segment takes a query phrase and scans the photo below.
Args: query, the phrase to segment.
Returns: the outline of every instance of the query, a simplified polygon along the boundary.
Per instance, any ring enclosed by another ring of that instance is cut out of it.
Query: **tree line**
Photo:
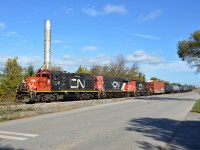
[[[86,67],[79,66],[78,71],[77,69],[76,73],[83,73],[90,74],[93,76],[99,75],[115,77],[116,78],[120,77],[121,78],[125,78],[129,80],[135,80],[146,81],[145,76],[144,74],[140,72],[138,65],[135,63],[130,66],[127,65],[127,62],[124,56],[120,54],[116,56],[115,60],[111,61],[109,64],[101,65],[94,64],[90,69],[84,68]]]
[[[33,76],[34,74],[34,69],[33,65],[29,65],[27,68],[23,68],[17,61],[18,59],[17,57],[15,58],[10,58],[6,61],[5,66],[5,67],[0,73],[0,101],[6,100],[14,100],[15,98],[16,90],[18,83],[22,81],[22,79],[26,78],[29,76]]]

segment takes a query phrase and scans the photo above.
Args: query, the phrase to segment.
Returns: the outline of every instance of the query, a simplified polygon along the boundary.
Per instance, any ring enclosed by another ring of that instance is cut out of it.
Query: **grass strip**
[[[1,105],[0,110],[0,122],[2,121],[11,120],[15,119],[22,118],[20,114],[23,112],[34,111],[34,108],[32,106],[26,107],[15,105],[11,106],[13,105],[6,105],[2,107]]]
[[[196,101],[192,109],[192,112],[195,112],[200,113],[200,99]]]

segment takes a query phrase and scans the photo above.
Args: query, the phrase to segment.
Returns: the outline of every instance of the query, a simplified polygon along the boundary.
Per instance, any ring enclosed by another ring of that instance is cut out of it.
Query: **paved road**
[[[166,145],[172,138],[173,134],[180,122],[185,119],[185,117],[191,109],[196,100],[199,98],[199,93],[189,93],[165,95],[160,95],[148,97],[133,98],[129,100],[120,102],[89,107],[82,108],[68,111],[45,115],[22,119],[0,123],[0,149],[9,150],[42,150],[46,149],[51,150],[116,150],[151,149],[160,149],[166,146]]]

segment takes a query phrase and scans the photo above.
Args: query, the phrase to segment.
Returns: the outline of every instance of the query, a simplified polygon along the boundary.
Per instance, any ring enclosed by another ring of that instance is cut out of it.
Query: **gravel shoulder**
[[[18,104],[4,105],[0,106],[0,113],[1,111],[0,118],[0,122],[3,121],[5,121],[17,119],[29,117],[40,115],[57,112],[65,111],[79,108],[104,104],[117,102],[124,101],[131,99],[134,99],[131,97],[129,98],[124,98],[106,99],[93,100],[77,101],[68,101],[58,102],[44,103],[26,104]]]

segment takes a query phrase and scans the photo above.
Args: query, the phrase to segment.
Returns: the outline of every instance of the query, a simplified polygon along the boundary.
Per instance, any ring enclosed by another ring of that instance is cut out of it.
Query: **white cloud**
[[[68,14],[73,12],[74,10],[72,8],[68,7],[63,7],[62,10],[65,14]]]
[[[142,66],[141,68],[146,72],[155,72],[155,74],[159,72],[168,73],[174,73],[189,72],[194,72],[194,69],[191,69],[187,63],[183,61],[179,60],[174,60],[176,61],[172,61],[160,63],[155,65],[153,64],[144,64],[140,65]]]
[[[6,37],[10,37],[16,35],[18,33],[11,31],[5,31],[7,32],[3,32],[2,35],[2,36]]]
[[[11,31],[6,31],[7,26],[6,25],[5,23],[1,22],[0,21],[0,26],[1,36],[4,37],[8,37],[16,35],[18,33]]]
[[[0,36],[3,37],[9,37],[17,35],[17,33],[16,32],[7,30],[7,26],[6,23],[0,22]]]
[[[80,49],[83,51],[96,51],[98,48],[95,46],[85,46]]]
[[[26,67],[30,64],[34,66],[36,68],[34,69],[39,69],[43,64],[43,57],[35,56],[21,56],[17,58],[19,59],[18,60],[21,66],[22,65],[24,67]]]
[[[96,16],[102,13],[99,13],[101,12],[96,11],[94,6],[90,8],[85,9],[87,8],[83,8],[82,11],[86,14],[92,16]]]
[[[101,15],[105,15],[113,13],[126,14],[128,12],[126,8],[124,6],[120,5],[111,5],[107,4],[109,5],[104,6],[102,11],[100,11],[96,10],[94,6],[93,6],[89,8],[83,8],[82,11],[88,15],[93,16]]]
[[[158,9],[155,10],[146,15],[140,15],[138,18],[138,22],[144,22],[151,21],[161,16],[161,15],[163,11],[164,10]]]
[[[184,84],[191,84],[196,85],[198,80],[199,76],[195,75],[195,69],[191,69],[189,65],[185,62],[180,60],[173,60],[175,61],[162,62],[164,63],[156,64],[148,64],[140,63],[139,65],[142,72],[145,73],[146,77],[147,81],[148,80],[152,77],[157,77],[157,78],[171,82],[178,82]]]
[[[62,41],[60,40],[52,40],[52,43],[57,44],[62,43]]]
[[[134,34],[130,33],[130,35],[131,35],[144,38],[148,39],[152,39],[157,40],[161,38],[155,36],[143,34],[132,33]]]
[[[0,22],[0,31],[4,30],[6,28],[6,24],[2,22]]]
[[[110,58],[106,55],[105,54],[101,54],[96,56],[90,57],[78,57],[74,55],[65,55],[61,61],[57,61],[55,62],[60,63],[68,66],[69,65],[73,65],[78,66],[80,65],[89,67],[94,64],[105,64],[110,62]]]
[[[90,68],[93,64],[97,64],[101,65],[108,64],[110,61],[110,57],[104,54],[100,54],[96,56],[86,57],[80,57],[76,55],[64,55],[63,58],[58,58],[52,57],[51,59],[51,63],[52,65],[61,66],[64,70],[72,72],[76,71],[79,66],[82,65],[82,66]],[[42,60],[44,59],[43,56],[18,56],[18,63],[23,67],[28,67],[29,64],[33,65],[35,70],[40,69],[38,68],[42,67],[44,61]],[[4,68],[5,68],[5,64],[9,57],[10,58],[15,58],[12,56],[1,56],[0,54],[0,70]]]
[[[119,6],[113,5],[107,5],[103,8],[103,12],[104,14],[117,13],[124,14],[128,12],[124,6],[120,5]]]
[[[64,45],[63,48],[66,49],[71,49],[72,47],[73,46]]]
[[[39,69],[43,64],[43,57],[35,56],[18,56],[18,62],[22,67],[26,67],[30,64],[34,66],[36,68],[34,69]],[[11,58],[16,58],[12,56],[0,56],[0,69],[5,68],[5,64],[8,59]]]
[[[147,54],[145,51],[141,50],[136,50],[138,51],[134,51],[133,54],[132,54],[127,57],[127,61],[132,62],[137,62],[146,63],[153,64],[157,64],[161,63],[165,61],[165,59],[155,54]]]

